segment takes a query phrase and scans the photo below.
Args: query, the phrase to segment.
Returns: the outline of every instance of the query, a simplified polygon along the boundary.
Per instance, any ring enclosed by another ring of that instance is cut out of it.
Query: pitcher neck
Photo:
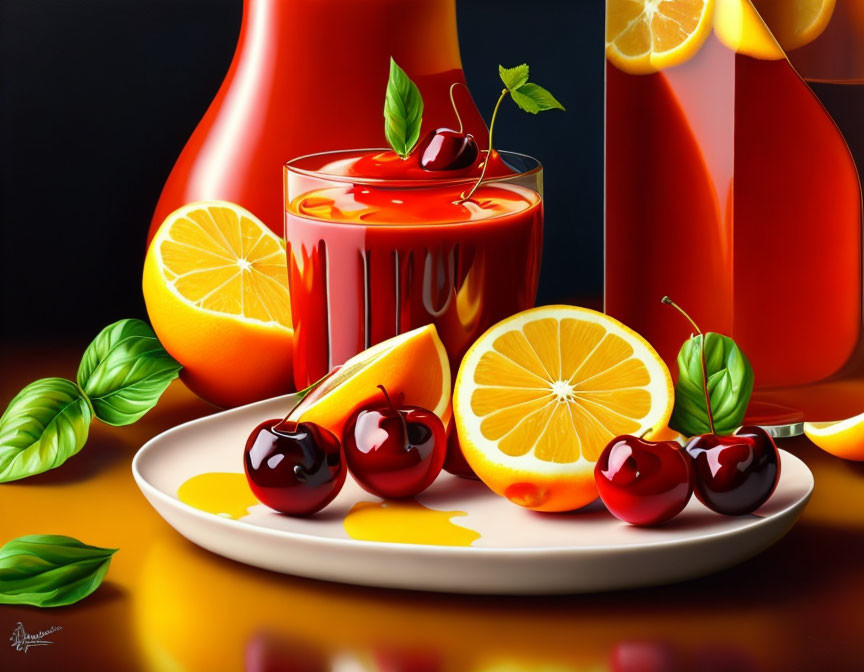
[[[244,0],[242,24],[236,57],[241,57],[255,45],[259,51],[263,40],[268,46],[267,50],[303,52],[304,61],[319,59],[336,67],[351,68],[355,57],[362,60],[372,46],[386,45],[389,51],[407,71],[418,75],[461,68],[458,38],[455,0]]]

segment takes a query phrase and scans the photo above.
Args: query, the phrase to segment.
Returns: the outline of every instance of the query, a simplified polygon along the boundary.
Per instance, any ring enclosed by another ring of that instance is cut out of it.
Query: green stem
[[[459,126],[458,132],[462,133],[464,128],[462,120],[456,104],[454,98],[453,92],[455,87],[460,85],[460,82],[455,82],[450,85],[449,93],[451,104]]]
[[[489,139],[486,159],[483,164],[481,173],[477,181],[466,195],[464,192],[460,195],[460,199],[456,204],[460,204],[472,197],[484,179],[492,155],[493,147],[493,138],[494,126],[499,108],[503,100],[509,92],[508,88],[504,88],[494,108],[489,128]]]
[[[705,397],[709,426],[711,434],[716,434],[708,386],[707,366],[705,353],[706,337],[694,320],[679,306],[669,297],[665,296],[662,300],[663,303],[671,306],[680,312],[690,323],[699,335],[701,339],[701,344],[700,355],[703,378],[703,392]]]

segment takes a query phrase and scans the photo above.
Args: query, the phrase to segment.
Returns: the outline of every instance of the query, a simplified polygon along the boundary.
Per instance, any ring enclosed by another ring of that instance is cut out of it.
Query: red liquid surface
[[[283,230],[280,172],[284,162],[305,154],[356,147],[379,147],[385,142],[382,112],[391,55],[419,86],[425,102],[422,135],[439,126],[459,127],[448,97],[452,82],[465,83],[459,51],[454,0],[244,0],[243,22],[234,60],[217,95],[179,157],[165,185],[151,223],[150,239],[168,214],[189,202],[214,199],[231,201],[248,209],[280,236]],[[467,132],[473,133],[482,149],[486,143],[486,126],[466,87],[458,86],[453,93]]]
[[[758,397],[766,388],[797,387],[823,380],[843,369],[855,352],[861,337],[861,193],[856,167],[842,134],[816,97],[785,60],[759,60],[729,51],[713,35],[689,62],[652,75],[626,75],[607,62],[606,310],[647,337],[674,371],[677,352],[691,329],[659,301],[667,293],[686,309],[703,329],[725,333],[736,339],[753,363]],[[806,411],[808,393],[796,394],[796,404]]]
[[[290,286],[295,334],[295,381],[299,389],[320,378],[332,368],[373,344],[433,321],[448,352],[454,374],[467,348],[493,323],[533,305],[539,276],[542,236],[542,206],[540,196],[531,189],[506,182],[484,183],[466,203],[455,204],[466,187],[464,181],[451,184],[442,181],[404,180],[392,179],[376,184],[347,181],[288,196],[286,218]]]

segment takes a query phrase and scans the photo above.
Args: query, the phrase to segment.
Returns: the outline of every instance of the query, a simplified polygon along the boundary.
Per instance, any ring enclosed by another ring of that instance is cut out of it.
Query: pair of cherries
[[[695,491],[697,498],[709,509],[725,515],[740,515],[753,512],[768,500],[778,484],[780,469],[779,452],[771,436],[759,426],[743,426],[730,436],[716,435],[711,400],[707,384],[702,383],[710,432],[692,438],[683,448],[675,441],[654,442],[628,435],[617,437],[608,444],[595,466],[595,480],[601,499],[612,514],[624,521],[636,525],[650,525],[665,522],[682,511]],[[702,339],[700,345],[702,381],[709,381],[705,352],[705,336],[694,320],[669,297],[663,297],[662,302],[678,310],[689,322]]]
[[[628,523],[636,525],[653,525],[667,521],[681,512],[694,492],[699,500],[713,511],[727,515],[740,515],[752,512],[766,502],[776,488],[780,471],[779,453],[771,436],[759,426],[744,426],[728,437],[709,433],[694,437],[683,448],[674,441],[654,442],[631,436],[620,436],[610,441],[595,466],[595,480],[601,499],[612,514]]]
[[[291,515],[311,515],[328,505],[342,489],[348,469],[364,490],[384,498],[400,498],[414,496],[430,486],[442,469],[446,451],[446,433],[442,422],[435,413],[417,406],[395,407],[383,386],[379,386],[385,402],[363,408],[352,414],[345,427],[342,443],[331,431],[312,422],[297,423],[279,419],[264,421],[248,437],[244,453],[245,472],[252,492],[262,503],[280,512]]]

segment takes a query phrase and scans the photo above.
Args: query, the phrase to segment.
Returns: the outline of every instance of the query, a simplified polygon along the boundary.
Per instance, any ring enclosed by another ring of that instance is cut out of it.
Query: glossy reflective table
[[[131,428],[114,428],[95,424],[84,450],[56,471],[0,487],[0,544],[23,534],[48,533],[69,535],[99,546],[119,547],[105,581],[95,594],[75,606],[48,610],[0,605],[0,632],[6,642],[19,620],[29,634],[60,625],[61,629],[46,637],[54,643],[21,653],[7,644],[0,648],[0,670],[190,670],[445,672],[554,672],[678,670],[864,670],[864,608],[864,464],[845,463],[818,450],[803,438],[784,440],[780,445],[805,460],[815,475],[816,489],[800,522],[781,542],[754,560],[714,576],[673,586],[626,592],[555,598],[507,598],[456,596],[376,590],[297,579],[247,567],[211,554],[183,539],[151,509],[133,482],[129,464],[136,450],[151,436],[184,421],[215,411],[176,382],[156,409]],[[20,388],[35,378],[56,375],[73,378],[81,350],[0,346],[0,403],[4,407]]]

